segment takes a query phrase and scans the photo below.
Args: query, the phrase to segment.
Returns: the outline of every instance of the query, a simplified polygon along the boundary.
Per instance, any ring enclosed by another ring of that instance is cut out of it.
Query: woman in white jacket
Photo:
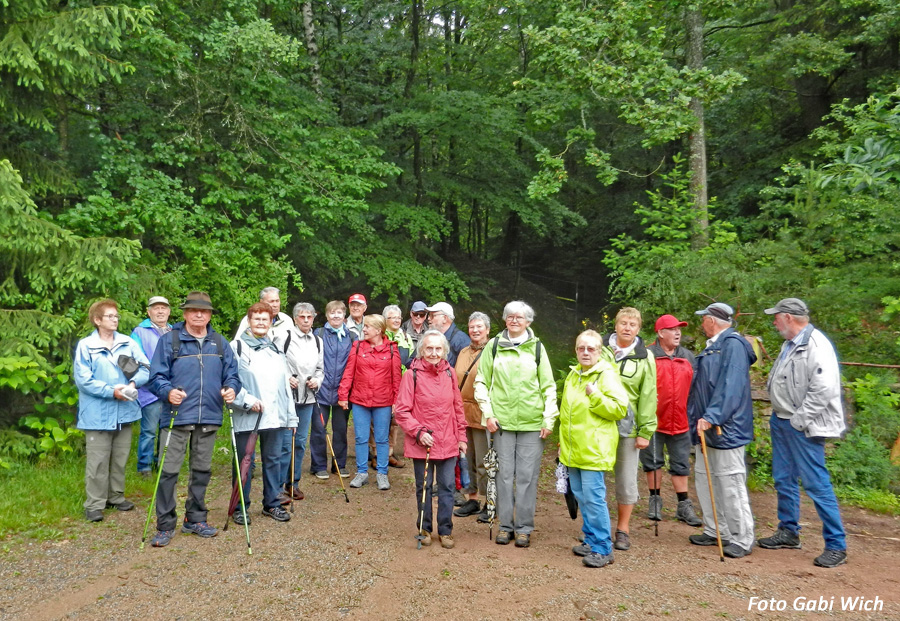
[[[281,522],[289,521],[290,515],[281,505],[282,472],[281,455],[284,429],[298,426],[289,381],[290,375],[283,352],[279,351],[267,334],[271,325],[271,308],[262,302],[249,307],[247,314],[249,327],[230,343],[239,364],[239,375],[243,387],[234,402],[233,422],[236,438],[238,463],[246,454],[248,438],[258,425],[262,465],[263,495],[263,514]],[[238,506],[232,517],[237,524],[249,523],[250,519]],[[245,506],[249,508],[250,482],[249,476],[243,488]],[[233,484],[237,475],[236,470],[233,474]]]

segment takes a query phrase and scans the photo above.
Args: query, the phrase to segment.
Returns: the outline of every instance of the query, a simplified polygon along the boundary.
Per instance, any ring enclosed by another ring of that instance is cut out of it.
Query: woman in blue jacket
[[[86,459],[85,486],[87,499],[84,504],[86,520],[93,522],[102,521],[104,509],[113,507],[120,511],[129,511],[135,506],[124,497],[125,467],[131,449],[132,423],[141,418],[141,410],[137,398],[137,388],[146,383],[149,377],[149,362],[135,341],[117,331],[119,320],[117,303],[109,298],[95,303],[89,308],[89,318],[96,330],[78,343],[74,358],[74,380],[79,392],[77,427],[85,431],[86,441]],[[121,355],[131,357],[140,364],[137,373],[129,380],[117,364]]]

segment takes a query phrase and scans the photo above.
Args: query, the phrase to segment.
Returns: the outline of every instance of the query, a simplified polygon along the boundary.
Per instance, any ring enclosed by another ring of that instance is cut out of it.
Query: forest
[[[667,312],[683,317],[717,299],[738,309],[740,330],[763,336],[773,354],[781,341],[760,311],[785,296],[802,297],[813,311],[812,321],[833,339],[843,361],[887,366],[900,364],[900,236],[896,225],[900,193],[900,6],[895,0],[694,0],[538,0],[158,1],[0,0],[0,395],[0,466],[70,447],[67,420],[78,397],[68,376],[71,348],[86,332],[89,303],[110,295],[122,305],[123,325],[136,325],[150,294],[180,300],[189,289],[211,290],[223,317],[239,317],[265,284],[280,287],[291,302],[302,297],[320,305],[359,289],[381,304],[443,299],[464,305],[480,295],[488,269],[498,278],[532,277],[557,297],[577,300],[576,317],[600,325],[622,305],[638,306],[647,318]],[[829,454],[834,478],[847,490],[879,490],[895,510],[900,482],[900,391],[895,368],[844,366],[854,426]],[[37,449],[15,427],[41,439]]]

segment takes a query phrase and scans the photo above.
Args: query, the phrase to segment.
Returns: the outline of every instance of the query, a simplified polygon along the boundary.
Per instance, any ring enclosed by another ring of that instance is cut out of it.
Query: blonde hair
[[[380,334],[384,335],[386,328],[386,324],[385,320],[383,316],[378,314],[372,314],[364,316],[364,325],[368,325],[374,328],[380,332]]]
[[[583,341],[589,339],[594,339],[601,348],[603,344],[603,339],[600,334],[593,330],[589,329],[582,332],[576,337],[575,343],[576,347]]]
[[[620,318],[635,318],[638,322],[638,329],[640,330],[642,327],[642,318],[641,314],[639,310],[633,307],[622,307],[618,312],[615,318],[615,324],[618,324]]]

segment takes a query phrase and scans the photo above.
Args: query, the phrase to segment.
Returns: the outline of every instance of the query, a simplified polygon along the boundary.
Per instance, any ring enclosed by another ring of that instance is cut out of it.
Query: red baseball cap
[[[655,331],[658,332],[663,329],[667,329],[677,327],[684,327],[688,326],[688,323],[684,321],[680,321],[672,315],[666,314],[658,318],[655,324]]]
[[[366,305],[368,304],[364,295],[357,293],[349,297],[348,303],[352,303],[357,302]]]

